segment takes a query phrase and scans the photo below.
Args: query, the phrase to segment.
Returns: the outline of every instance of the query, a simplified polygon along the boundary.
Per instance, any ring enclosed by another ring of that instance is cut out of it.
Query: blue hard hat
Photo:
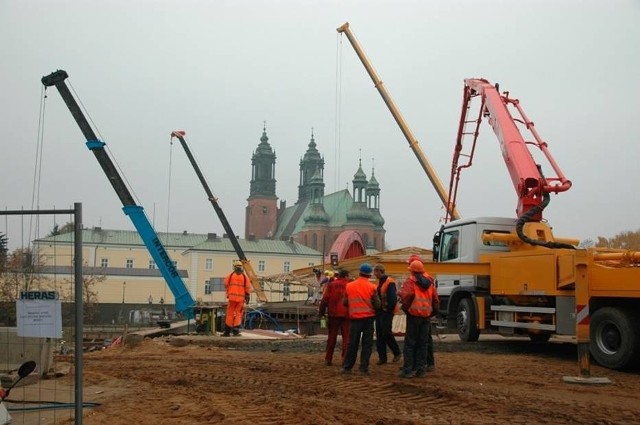
[[[370,275],[372,274],[373,269],[371,265],[367,263],[363,263],[360,267],[359,271],[361,274]]]

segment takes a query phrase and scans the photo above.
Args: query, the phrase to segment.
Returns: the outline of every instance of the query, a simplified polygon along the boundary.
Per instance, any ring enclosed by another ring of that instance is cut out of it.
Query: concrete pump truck
[[[447,212],[445,223],[433,238],[433,263],[426,264],[427,270],[436,277],[443,319],[456,328],[463,341],[476,341],[483,330],[494,330],[506,335],[527,335],[534,341],[545,342],[553,335],[577,335],[578,357],[582,377],[589,376],[589,353],[601,365],[614,369],[625,369],[640,363],[640,252],[597,248],[579,249],[577,240],[556,238],[550,225],[543,220],[542,213],[549,202],[550,194],[563,192],[571,188],[571,182],[564,176],[517,100],[499,92],[499,87],[483,79],[466,79],[465,83],[462,110],[454,153],[448,195],[444,192],[437,176],[421,153],[416,155],[441,199]],[[518,196],[517,218],[486,217],[461,219],[456,209],[456,196],[461,171],[471,165],[481,122],[487,119],[499,141],[503,157]],[[350,29],[348,22],[336,30],[346,35],[415,153],[420,147]],[[537,149],[547,160],[555,176],[545,176],[541,165],[535,161],[531,149]],[[406,264],[391,264],[386,268],[389,273],[406,273]],[[473,100],[479,100],[478,116],[467,119]],[[524,141],[520,127],[532,134],[534,141]],[[463,144],[464,136],[473,136],[473,141],[468,147]],[[510,108],[519,112],[520,118],[513,118]],[[465,130],[468,125],[476,126],[472,131]]]

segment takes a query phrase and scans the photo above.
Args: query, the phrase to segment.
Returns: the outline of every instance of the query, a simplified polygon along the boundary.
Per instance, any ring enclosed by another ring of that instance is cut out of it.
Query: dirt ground
[[[340,374],[339,365],[325,366],[323,359],[324,337],[315,337],[293,341],[254,341],[243,338],[197,337],[168,337],[146,340],[134,347],[116,348],[85,354],[84,401],[101,403],[99,407],[84,409],[83,424],[90,424],[356,424],[640,424],[640,377],[638,372],[618,372],[592,365],[592,376],[609,378],[612,384],[590,386],[564,383],[563,376],[577,376],[576,345],[555,341],[548,344],[534,344],[524,339],[487,338],[476,343],[462,343],[452,334],[436,340],[436,369],[425,378],[399,379],[398,364],[375,365],[377,358],[374,349],[370,376]],[[55,423],[72,423],[71,419],[59,420]],[[72,375],[58,379],[73,381]]]

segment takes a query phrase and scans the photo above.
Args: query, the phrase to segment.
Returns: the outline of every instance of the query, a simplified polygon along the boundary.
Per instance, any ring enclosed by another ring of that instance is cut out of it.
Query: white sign
[[[21,337],[39,337],[62,338],[62,325],[61,302],[59,299],[41,299],[37,300],[29,299],[16,300],[17,324],[17,335]]]

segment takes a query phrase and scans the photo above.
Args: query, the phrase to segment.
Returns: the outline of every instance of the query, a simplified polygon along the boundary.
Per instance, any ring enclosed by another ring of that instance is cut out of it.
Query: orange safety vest
[[[347,284],[346,289],[346,294],[348,302],[349,318],[354,319],[361,319],[375,316],[375,308],[374,310],[372,299],[376,291],[376,285],[371,282],[365,277],[360,276],[355,280]]]
[[[388,288],[391,283],[396,283],[393,278],[387,276],[387,278],[380,289],[380,295],[382,307],[382,311],[388,311],[387,308],[388,302],[387,298],[387,294]],[[400,309],[397,301],[392,312],[394,314],[399,314]],[[396,289],[397,291],[397,284]]]
[[[243,302],[246,294],[250,294],[250,286],[248,283],[248,279],[244,273],[239,274],[232,271],[225,279],[224,283],[226,291],[227,299],[230,301]]]
[[[409,314],[413,316],[426,317],[431,317],[433,313],[433,307],[432,303],[434,298],[435,285],[431,284],[426,290],[421,287],[416,282],[414,285],[414,290],[415,296],[411,305],[408,310]]]

